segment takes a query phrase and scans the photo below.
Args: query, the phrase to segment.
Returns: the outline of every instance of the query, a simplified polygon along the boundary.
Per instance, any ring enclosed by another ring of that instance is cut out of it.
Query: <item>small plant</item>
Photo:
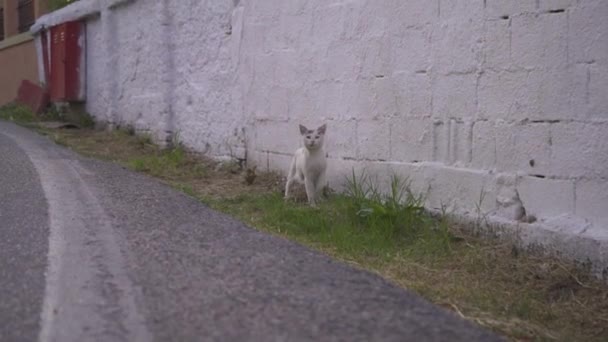
[[[376,182],[364,172],[357,176],[353,169],[352,176],[347,178],[347,195],[351,201],[351,215],[357,218],[358,225],[367,229],[381,229],[394,238],[406,238],[410,240],[420,236],[426,230],[430,229],[432,220],[426,213],[424,209],[424,197],[413,193],[408,180],[395,175],[391,176],[388,191],[383,194]]]
[[[36,115],[28,108],[24,106],[15,104],[11,104],[0,107],[0,118],[8,121],[12,121],[19,124],[25,124],[30,123],[36,121]]]

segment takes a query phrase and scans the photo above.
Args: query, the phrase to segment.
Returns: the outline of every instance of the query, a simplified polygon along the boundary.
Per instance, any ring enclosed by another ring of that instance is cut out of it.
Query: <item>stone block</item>
[[[576,201],[575,205],[576,215],[587,219],[593,223],[596,229],[603,231],[606,238],[608,238],[608,183],[606,180],[597,179],[593,180],[580,180],[575,183],[576,191]]]
[[[431,42],[430,44],[431,34],[429,28],[426,26],[421,28],[412,28],[401,31],[390,32],[390,46],[391,56],[390,63],[391,69],[397,72],[404,72],[426,71],[431,65],[430,54]]]
[[[494,0],[486,0],[486,6],[485,11],[487,16],[491,18],[498,18],[504,16],[512,16],[519,15],[523,13],[532,13],[536,12],[536,0],[520,0],[516,1]]]
[[[327,122],[327,131],[325,139],[325,149],[331,158],[356,158],[357,154],[357,122],[353,119],[348,121],[331,121]]]
[[[589,118],[595,119],[608,120],[608,63],[605,64],[597,64],[589,65],[589,77],[588,81],[589,83],[588,87],[589,95],[588,93],[589,107]],[[607,55],[608,53],[608,47],[607,49]]]
[[[301,138],[297,124],[287,122],[267,121],[257,121],[255,129],[255,145],[257,150],[262,151],[267,151],[277,153],[281,153],[292,154],[295,150],[301,146]]]
[[[428,118],[422,119],[418,119],[403,117],[398,117],[390,120],[391,134],[390,138],[391,146],[390,161],[409,162],[432,161],[433,134],[433,124],[432,119]]]
[[[440,25],[436,25],[431,38],[431,60],[434,70],[439,74],[444,75],[452,73],[471,73],[476,71],[481,63],[483,58],[483,21],[479,18],[464,20],[460,18],[454,18],[450,20],[442,21]]]
[[[484,54],[484,66],[495,71],[500,70],[509,69],[512,63],[511,54],[511,43],[510,20],[497,19],[493,20],[487,20],[485,24],[485,43],[483,48]]]
[[[481,76],[479,82],[478,93],[479,113],[480,117],[495,120],[506,120],[511,121],[524,119],[536,114],[540,111],[540,106],[537,93],[532,90],[538,90],[538,86],[533,83],[535,80],[531,79],[527,72],[520,71],[516,72],[506,71],[498,71],[486,70]]]
[[[399,116],[404,116],[417,118],[430,117],[431,115],[432,92],[431,85],[431,79],[427,73],[421,73],[399,72],[392,75],[394,87],[394,91],[396,98],[397,112]]]
[[[552,167],[554,174],[563,177],[608,178],[608,124],[604,123],[592,123],[570,122],[565,121],[551,125],[552,149]]]
[[[578,3],[580,4],[568,10],[569,27],[568,34],[568,55],[571,61],[577,63],[585,63],[600,62],[604,65],[608,65],[608,34],[608,22],[606,18],[608,15],[608,1],[600,0],[589,0]]]
[[[544,123],[521,123],[511,124],[498,122],[496,126],[496,167],[499,172],[504,172],[508,171],[515,172],[523,172],[536,175],[549,176],[554,174],[552,171],[552,142],[550,124]]]
[[[433,81],[433,116],[439,118],[454,118],[475,117],[477,113],[477,75],[473,73],[469,74],[455,74],[447,76],[437,76]]]
[[[539,9],[541,12],[544,11],[550,11],[565,10],[572,6],[576,5],[578,1],[576,0],[540,0],[539,3]]]
[[[428,195],[427,203],[430,208],[437,210],[445,209],[449,212],[453,212],[461,214],[470,214],[474,216],[480,215],[481,216],[494,210],[496,206],[496,201],[494,188],[495,184],[494,178],[484,171],[477,171],[448,167],[437,165],[424,165],[423,171],[427,177],[430,188]]]
[[[527,215],[533,215],[539,218],[544,218],[558,216],[566,214],[574,215],[574,203],[575,195],[574,180],[563,180],[533,177],[531,176],[525,176],[518,179],[517,188],[518,193]]]
[[[492,170],[496,164],[496,128],[494,122],[488,121],[478,121],[473,124],[472,151],[472,166],[477,169]]]
[[[357,144],[358,158],[362,159],[384,161],[389,160],[390,142],[390,128],[387,120],[376,120],[374,121],[359,121],[357,128]]]
[[[511,23],[511,54],[514,65],[528,70],[535,69],[546,69],[565,68],[567,64],[568,50],[568,21],[566,13],[556,13],[554,14],[540,14],[542,15],[531,14],[513,17]]]

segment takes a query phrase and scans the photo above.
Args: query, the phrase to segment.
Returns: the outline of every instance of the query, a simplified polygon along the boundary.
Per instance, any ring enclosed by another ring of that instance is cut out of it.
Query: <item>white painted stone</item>
[[[516,1],[494,0],[486,0],[486,6],[485,11],[487,16],[491,18],[497,18],[503,16],[512,16],[519,15],[523,13],[532,13],[536,12],[536,0],[520,0]]]
[[[477,70],[483,58],[483,22],[480,17],[474,18],[456,18],[441,21],[440,24],[436,25],[431,38],[431,44],[432,48],[431,59],[434,68],[439,74],[444,75],[452,73],[471,73]]]
[[[358,122],[357,131],[357,156],[359,159],[374,160],[381,160],[385,161],[389,159],[390,133],[391,128],[386,120],[378,120],[376,121],[362,121]]]
[[[521,200],[528,216],[533,215],[538,219],[546,217],[560,216],[565,214],[574,215],[574,181],[570,180],[560,180],[525,176],[518,179],[517,189]]]
[[[430,208],[438,210],[444,208],[450,211],[475,215],[484,215],[495,209],[496,203],[495,183],[493,177],[485,172],[474,171],[467,169],[451,168],[433,165],[423,166],[423,172],[429,183],[430,189],[428,196],[428,204]]]
[[[357,121],[353,120],[348,121],[327,121],[327,131],[325,139],[325,149],[331,158],[347,158],[354,159],[356,158],[357,134]]]
[[[512,36],[511,39],[511,47],[512,57],[515,65],[529,70],[537,68],[545,69],[564,68],[567,63],[568,53],[567,55],[568,43],[567,35],[568,29],[567,13],[556,13],[554,14],[529,14],[512,18],[511,23]]]
[[[401,72],[392,74],[392,77],[396,99],[397,110],[399,116],[403,116],[419,118],[427,117],[431,116],[432,93],[431,84],[431,79],[427,73],[418,73]]]
[[[436,77],[433,81],[433,116],[443,118],[454,118],[475,117],[477,113],[477,75],[473,73],[468,74],[454,74],[443,77]]]
[[[396,117],[389,120],[391,134],[390,138],[391,148],[390,160],[396,160],[406,162],[430,161],[432,157],[433,137],[433,124],[432,119],[428,118],[424,119],[419,119]]]
[[[484,53],[484,67],[494,70],[501,70],[508,69],[512,66],[511,51],[511,35],[510,26],[511,20],[497,19],[492,20],[487,20],[485,23],[485,32],[483,49]]]
[[[392,53],[390,63],[391,69],[397,72],[405,72],[426,71],[431,65],[430,55],[431,41],[431,33],[427,25],[421,28],[412,28],[401,31],[390,32],[391,38],[390,52]]]
[[[568,46],[568,55],[571,61],[578,63],[600,62],[604,65],[608,65],[608,35],[605,33],[608,32],[608,21],[605,20],[608,15],[608,2],[603,0],[589,0],[582,1],[576,6],[568,10],[569,27]]]
[[[588,66],[589,70],[588,90],[589,92],[588,96],[589,106],[589,117],[595,119],[608,120],[608,62],[604,64],[594,64]]]
[[[297,148],[301,147],[301,136],[297,125],[286,122],[266,121],[256,122],[256,140],[255,144],[257,149],[260,151],[268,151],[276,153],[283,153],[290,154],[294,153]]]
[[[526,119],[540,112],[540,105],[538,102],[538,86],[534,84],[534,80],[530,77],[528,72],[522,71],[499,71],[487,70],[480,76],[478,90],[479,113],[480,117],[495,120],[505,120],[509,121]]]
[[[548,11],[563,10],[568,9],[568,8],[577,4],[577,0],[540,0],[539,3],[539,10],[542,11]]]
[[[494,123],[490,121],[478,121],[473,124],[472,151],[472,167],[476,169],[492,170],[496,164],[496,128]]]
[[[450,141],[450,128],[449,121],[445,122],[440,120],[433,120],[433,156],[432,161],[441,162],[446,164],[449,163]]]
[[[599,179],[601,180],[580,180],[576,181],[576,201],[575,208],[577,216],[588,218],[600,231],[603,228],[608,226],[608,217],[606,214],[608,199],[608,181]],[[603,229],[605,235],[608,231],[607,229]]]
[[[600,180],[599,179],[608,179],[608,123],[599,124],[572,122],[562,122],[551,125],[552,149],[552,173],[561,177],[565,177],[574,178],[583,177]]]
[[[496,167],[499,172],[524,172],[530,174],[549,176],[553,175],[552,168],[552,139],[550,125],[545,123],[532,124],[526,123],[508,124],[499,122],[496,126]]]

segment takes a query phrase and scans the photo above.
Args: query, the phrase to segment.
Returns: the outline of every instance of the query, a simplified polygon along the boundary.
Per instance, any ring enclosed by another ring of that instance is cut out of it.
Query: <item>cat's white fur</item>
[[[322,190],[325,185],[327,164],[326,157],[323,147],[324,139],[326,131],[326,124],[325,124],[314,130],[310,130],[302,125],[299,126],[303,141],[304,147],[299,148],[294,154],[289,171],[285,188],[285,199],[290,198],[289,193],[291,184],[296,181],[304,184],[309,204],[312,206],[316,206],[317,199]]]

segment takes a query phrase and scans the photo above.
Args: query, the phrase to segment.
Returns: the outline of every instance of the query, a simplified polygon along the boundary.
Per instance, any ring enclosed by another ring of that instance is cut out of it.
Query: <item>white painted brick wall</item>
[[[80,0],[97,9],[99,16],[90,16],[87,27],[87,108],[97,119],[151,130],[159,138],[176,132],[187,146],[217,156],[235,155],[242,158],[246,147],[249,162],[285,172],[291,154],[299,145],[298,123],[313,127],[328,122],[327,150],[330,157],[329,182],[338,189],[352,168],[372,170],[385,180],[393,172],[410,178],[417,189],[428,191],[427,205],[436,208],[445,203],[462,213],[474,213],[482,189],[485,193],[484,213],[501,213],[496,176],[517,180],[500,186],[502,194],[519,194],[523,206],[543,223],[560,220],[574,232],[582,230],[578,222],[593,222],[593,231],[608,232],[608,31],[608,0],[455,0],[357,0],[353,1],[293,0],[240,1],[224,0],[199,2],[136,0],[111,10],[95,0]],[[53,13],[38,23],[51,22],[60,17]],[[62,10],[62,18],[69,18],[70,6]]]

